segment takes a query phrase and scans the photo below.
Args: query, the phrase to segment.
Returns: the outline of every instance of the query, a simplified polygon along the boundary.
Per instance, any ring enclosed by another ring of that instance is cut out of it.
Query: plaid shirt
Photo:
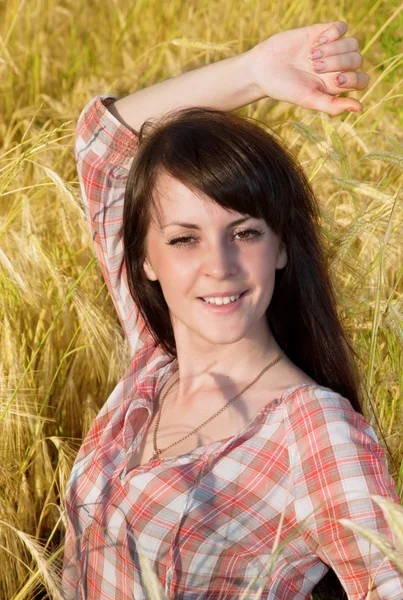
[[[403,596],[403,575],[373,546],[334,520],[347,517],[386,536],[393,545],[397,545],[379,507],[368,496],[375,493],[400,504],[384,453],[373,430],[363,416],[354,411],[349,401],[325,386],[306,384],[292,387],[261,410],[247,427],[231,438],[201,446],[188,453],[172,457],[161,457],[126,473],[129,457],[140,443],[153,413],[153,400],[178,366],[176,362],[154,344],[128,291],[122,244],[122,210],[126,180],[137,142],[135,134],[117,121],[105,107],[114,97],[102,96],[90,101],[79,119],[76,141],[76,155],[83,200],[96,251],[108,287],[131,348],[131,364],[97,416],[78,453],[66,490],[67,528],[63,574],[63,587],[65,599],[112,600],[141,600],[149,597],[140,569],[138,549],[150,560],[169,600],[239,599],[248,584],[257,578],[251,589],[254,593],[266,577],[262,600],[308,600],[315,585],[332,566],[351,600],[364,600],[373,577],[372,599],[402,600]],[[142,407],[148,411],[147,420],[135,438],[134,425]],[[279,531],[279,551],[268,570],[273,544]]]

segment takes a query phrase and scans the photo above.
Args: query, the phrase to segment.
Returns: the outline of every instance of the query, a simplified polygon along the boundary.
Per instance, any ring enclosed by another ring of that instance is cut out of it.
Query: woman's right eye
[[[167,241],[168,245],[177,246],[185,246],[190,245],[190,242],[187,240],[193,240],[194,238],[189,236],[188,237],[184,237],[176,238],[168,242]]]

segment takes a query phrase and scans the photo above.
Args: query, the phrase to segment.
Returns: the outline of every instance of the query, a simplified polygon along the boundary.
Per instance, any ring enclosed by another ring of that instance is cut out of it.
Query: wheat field
[[[262,120],[293,147],[320,201],[323,237],[329,253],[340,313],[360,358],[366,416],[387,452],[391,474],[403,496],[403,209],[402,194],[403,142],[402,138],[403,6],[398,0],[364,0],[360,3],[312,1],[234,0],[104,0],[8,0],[0,4],[0,141],[0,353],[0,600],[59,599],[65,520],[63,508],[64,489],[78,448],[96,414],[124,372],[130,359],[123,335],[98,267],[82,208],[72,148],[76,120],[86,103],[97,94],[113,93],[119,97],[156,82],[246,50],[272,34],[285,29],[341,19],[349,24],[348,34],[359,38],[370,82],[366,91],[351,95],[363,102],[363,114],[346,113],[336,118],[267,99],[239,111]],[[326,591],[312,598],[331,598]]]

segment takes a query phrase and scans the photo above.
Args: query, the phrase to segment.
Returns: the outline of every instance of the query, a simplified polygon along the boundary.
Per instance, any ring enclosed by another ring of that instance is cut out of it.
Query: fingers
[[[349,90],[363,90],[368,86],[369,78],[365,72],[354,72],[363,65],[363,58],[359,51],[359,42],[355,37],[336,39],[319,45],[312,48],[308,56],[310,60],[313,71],[318,74],[323,75],[337,73],[332,80],[327,75],[326,79],[334,89],[330,93],[338,93]],[[345,31],[347,26],[343,21],[337,22],[325,32],[334,37]],[[341,27],[342,23],[346,27]]]
[[[359,41],[354,37],[348,37],[350,38],[345,38],[331,42],[318,46],[312,48],[308,56],[309,59],[324,59],[331,56],[353,52],[358,52],[359,48]]]
[[[357,52],[349,52],[349,53],[333,56],[314,61],[312,67],[315,73],[322,75],[327,75],[326,80],[336,88],[341,88],[331,93],[336,93],[349,90],[363,90],[367,88],[369,81],[369,77],[367,73],[363,72],[357,72],[355,71],[363,65],[363,58],[361,54]],[[331,80],[330,74],[338,73]]]
[[[321,44],[334,41],[338,39],[345,34],[348,28],[347,24],[343,21],[336,21],[327,29],[324,30],[314,45]]]
[[[323,58],[312,63],[313,70],[317,73],[327,73],[341,71],[351,71],[356,70],[362,66],[363,62],[363,58],[361,54],[357,52],[349,52],[349,53],[332,56],[328,56],[327,58]]]
[[[358,101],[345,97],[335,97],[323,92],[318,89],[313,92],[304,106],[309,109],[317,110],[328,114],[332,116],[337,116],[346,111],[362,112],[362,106]]]
[[[350,90],[356,90],[360,91],[366,89],[368,85],[369,81],[369,77],[367,73],[363,72],[343,72],[334,78],[334,85],[338,88],[340,88],[339,93]]]

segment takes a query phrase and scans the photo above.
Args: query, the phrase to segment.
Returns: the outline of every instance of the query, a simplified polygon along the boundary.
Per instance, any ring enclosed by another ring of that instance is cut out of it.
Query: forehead
[[[206,195],[197,190],[193,191],[181,182],[166,174],[163,174],[158,177],[153,195],[154,199],[155,213],[155,217],[160,227],[164,227],[167,223],[180,220],[194,223],[225,222],[231,219],[235,216],[244,216],[236,211],[223,208]]]

